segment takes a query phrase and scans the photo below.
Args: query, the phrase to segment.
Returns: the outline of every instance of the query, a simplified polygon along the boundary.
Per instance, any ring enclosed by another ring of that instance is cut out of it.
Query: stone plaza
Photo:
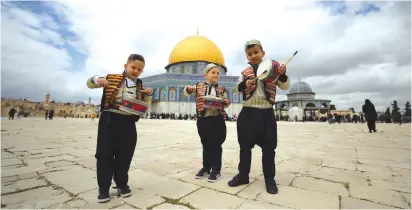
[[[42,208],[61,209],[66,208],[89,209],[106,208],[123,209],[137,208],[146,209],[230,209],[234,208],[247,209],[384,209],[396,208],[411,209],[411,125],[377,124],[378,133],[368,133],[366,124],[338,124],[278,122],[278,146],[276,152],[277,181],[279,188],[279,193],[275,195],[268,194],[265,189],[261,163],[261,150],[257,146],[253,149],[252,166],[250,184],[234,188],[227,187],[227,183],[237,172],[239,152],[235,122],[227,122],[227,139],[223,146],[223,158],[222,179],[215,183],[208,183],[206,179],[195,180],[194,176],[202,164],[202,149],[197,132],[195,121],[167,120],[152,120],[142,119],[137,123],[138,141],[129,174],[129,182],[133,195],[128,198],[118,198],[113,188],[112,201],[102,204],[97,203],[96,161],[94,157],[96,142],[98,120],[65,118],[49,120],[38,118],[24,118],[13,120],[2,118],[1,139],[2,154],[1,167],[2,186],[1,191],[2,208],[10,209],[23,208]]]

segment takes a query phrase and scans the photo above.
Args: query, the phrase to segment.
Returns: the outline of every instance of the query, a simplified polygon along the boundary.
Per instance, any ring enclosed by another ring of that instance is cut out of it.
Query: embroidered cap
[[[253,45],[257,45],[263,48],[263,47],[260,41],[255,39],[251,40],[250,40],[246,42],[245,47],[245,52],[249,46]]]
[[[215,68],[218,68],[218,66],[212,63],[209,64],[205,67],[204,72],[206,75],[211,69]]]

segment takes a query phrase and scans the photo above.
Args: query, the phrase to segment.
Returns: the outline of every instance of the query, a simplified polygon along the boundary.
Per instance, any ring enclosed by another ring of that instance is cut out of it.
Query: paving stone
[[[87,169],[75,168],[69,170],[54,172],[44,174],[45,178],[53,184],[58,185],[56,186],[62,187],[73,194],[77,194],[88,191],[97,187],[96,174],[92,171]]]
[[[377,186],[367,186],[355,184],[351,184],[350,187],[350,193],[351,197],[361,199],[363,199],[377,203],[396,207],[401,208],[409,208],[408,204],[405,201],[399,192],[397,192],[384,188]]]
[[[290,209],[292,208],[288,208],[281,206],[272,204],[261,201],[251,200],[247,200],[237,209]]]
[[[85,201],[80,199],[74,199],[65,203],[61,203],[51,206],[50,209],[82,209],[89,204]]]
[[[169,203],[165,203],[163,204],[162,204],[153,208],[154,209],[189,209],[188,207],[181,205],[174,205]]]
[[[227,194],[215,191],[210,189],[203,188],[185,197],[180,201],[184,202],[188,202],[189,204],[197,209],[213,209],[217,208],[222,209],[234,209],[239,207],[245,200],[245,199],[237,197],[237,196]]]
[[[309,177],[298,177],[293,181],[292,186],[293,186],[304,189],[316,190],[317,191],[325,192],[337,195],[345,196],[349,196],[349,192],[348,191],[343,184],[339,183],[336,183],[324,180],[316,179]]]
[[[194,174],[191,174],[180,179],[181,180],[188,183],[194,184],[198,186],[201,186],[213,189],[231,194],[235,194],[242,190],[242,189],[246,187],[246,185],[241,186],[237,187],[228,187],[228,183],[233,177],[233,175],[221,173],[222,177],[216,182],[212,183],[208,182],[207,178],[201,179],[196,179]],[[252,181],[254,180],[249,180]]]
[[[37,187],[49,185],[48,184],[45,180],[41,179],[33,178],[31,179],[24,179],[13,182],[9,182],[4,184],[2,184],[1,192],[2,196],[3,194],[7,194],[19,191],[21,191]]]
[[[132,194],[132,196],[123,199],[125,203],[126,203],[131,206],[138,208],[146,209],[149,207],[153,206],[153,205],[162,203],[166,200],[161,197],[157,195],[143,191],[144,190],[133,189]]]
[[[306,190],[293,187],[278,185],[279,193],[275,195],[270,194],[266,193],[262,193],[258,195],[257,200],[258,200],[290,208],[303,209],[301,208],[310,209],[339,209],[339,197],[336,195],[315,191],[310,190]]]
[[[4,177],[12,176],[16,175],[25,174],[29,173],[34,172],[45,169],[46,167],[47,166],[42,166],[37,165],[33,166],[28,166],[17,168],[10,169],[6,170],[2,170],[1,172],[1,176]]]
[[[74,163],[66,160],[56,160],[58,161],[47,162],[44,164],[48,167],[56,167],[69,166],[74,165]]]
[[[254,181],[248,185],[237,194],[240,197],[250,199],[256,199],[259,194],[266,191],[265,183],[264,182],[259,180],[256,180]]]
[[[2,167],[7,166],[19,165],[24,164],[22,163],[24,162],[19,159],[15,158],[11,158],[9,159],[1,159],[1,165]]]
[[[334,168],[337,168],[351,170],[355,171],[356,169],[356,165],[354,163],[346,162],[339,160],[329,159],[327,159],[323,161],[322,166]]]
[[[112,209],[137,209],[134,207],[126,204],[124,205],[118,206]]]
[[[44,187],[41,188],[25,191],[19,193],[6,195],[2,196],[2,204],[6,205],[6,208],[15,209],[15,208],[24,209],[31,209],[35,208],[38,209],[43,208],[47,208],[56,204],[65,202],[73,198],[63,191],[54,189],[53,187]]]
[[[129,173],[129,182],[131,186],[142,189],[145,191],[173,199],[179,199],[188,194],[200,188],[200,186],[165,177],[157,175],[152,173],[137,169]]]
[[[380,188],[384,188],[389,189],[406,193],[411,193],[411,187],[410,180],[406,183],[393,182],[378,180],[373,180],[373,179],[371,180],[372,186],[379,186]]]
[[[277,171],[275,177],[276,183],[279,185],[286,185],[286,186],[290,184],[294,180],[297,175],[287,172]],[[264,175],[260,175],[262,176],[257,177],[258,180],[264,181]]]
[[[176,173],[190,169],[192,168],[184,165],[169,163],[164,163],[160,162],[155,164],[151,163],[147,164],[139,165],[139,169],[154,173],[160,175],[165,176],[172,173]]]
[[[393,207],[383,205],[368,201],[342,196],[341,199],[341,209],[393,209]]]

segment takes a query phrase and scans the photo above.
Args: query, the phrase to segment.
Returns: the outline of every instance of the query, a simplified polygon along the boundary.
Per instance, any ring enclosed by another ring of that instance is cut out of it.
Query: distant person
[[[378,131],[376,129],[376,127],[377,113],[374,106],[369,99],[366,99],[365,102],[364,106],[363,104],[362,110],[365,114],[365,116],[367,123],[368,128],[370,133]]]
[[[12,119],[10,120],[14,120],[14,116],[17,111],[14,107],[12,108],[11,108],[8,114],[9,114],[9,120]]]
[[[45,119],[47,120],[48,119],[49,111],[50,110],[46,110],[45,115]]]

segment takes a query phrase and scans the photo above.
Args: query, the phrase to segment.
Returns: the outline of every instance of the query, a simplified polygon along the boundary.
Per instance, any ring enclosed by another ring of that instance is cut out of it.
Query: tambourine
[[[273,82],[277,81],[280,75],[280,74],[278,71],[279,66],[276,65],[276,61],[269,59],[265,59],[267,60],[262,61],[259,66],[257,70],[257,76],[255,79],[267,82]],[[284,65],[286,66],[290,61],[298,52],[297,50],[285,63]]]

